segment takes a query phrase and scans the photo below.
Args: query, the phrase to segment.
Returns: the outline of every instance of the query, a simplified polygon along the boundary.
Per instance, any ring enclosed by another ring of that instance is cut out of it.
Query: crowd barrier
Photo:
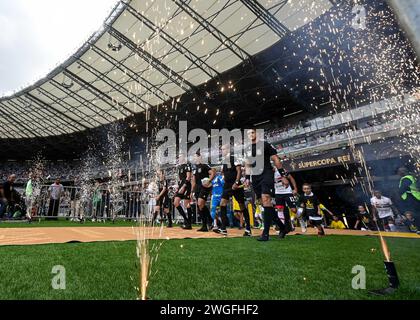
[[[98,221],[115,220],[119,220],[152,221],[154,210],[156,204],[155,195],[148,192],[121,189],[117,188],[105,188],[64,186],[62,191],[56,194],[51,191],[51,186],[43,185],[34,189],[33,193],[29,198],[23,195],[6,214],[10,217],[19,218],[17,212],[20,212],[20,217],[24,218],[26,214],[30,214],[31,218],[49,219],[66,218],[73,220],[94,220]],[[179,214],[177,210],[174,210],[172,201],[170,201],[170,213],[174,222],[177,223],[182,222],[182,218]],[[194,214],[193,219],[197,224],[199,218],[195,213],[195,204],[192,205]],[[162,218],[167,219],[164,214],[158,215],[158,219]]]

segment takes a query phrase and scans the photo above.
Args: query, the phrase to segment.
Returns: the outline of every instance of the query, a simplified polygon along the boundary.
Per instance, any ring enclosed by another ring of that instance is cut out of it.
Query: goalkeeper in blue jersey
[[[213,226],[214,228],[218,228],[217,221],[217,208],[220,204],[223,191],[224,181],[223,177],[220,172],[218,172],[212,181],[212,185],[213,187],[212,191],[211,206],[211,216],[213,220]]]

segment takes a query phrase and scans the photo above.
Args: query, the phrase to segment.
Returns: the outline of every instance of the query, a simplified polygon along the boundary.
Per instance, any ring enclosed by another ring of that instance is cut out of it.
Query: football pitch
[[[252,238],[181,239],[175,240],[152,240],[162,242],[157,259],[153,266],[147,295],[151,300],[168,299],[270,299],[363,299],[420,299],[420,239],[386,238],[402,284],[392,296],[380,297],[369,294],[368,290],[384,288],[388,283],[383,264],[383,258],[378,238],[367,236],[350,236],[330,235],[323,238],[306,235],[293,235],[280,240],[273,236],[270,242],[261,243]],[[0,247],[0,299],[138,299],[136,288],[139,284],[139,264],[136,255],[136,241],[113,241],[107,242],[75,243]],[[352,280],[356,275],[351,271],[356,264],[366,269],[366,289],[352,289]],[[53,267],[59,265],[65,268],[65,289],[52,289]]]

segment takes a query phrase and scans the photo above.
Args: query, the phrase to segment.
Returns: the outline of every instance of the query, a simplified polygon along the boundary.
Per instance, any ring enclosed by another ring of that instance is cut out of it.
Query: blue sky
[[[0,0],[0,96],[11,94],[14,91],[27,86],[42,77],[75,52],[92,33],[99,29],[102,23],[118,0]]]

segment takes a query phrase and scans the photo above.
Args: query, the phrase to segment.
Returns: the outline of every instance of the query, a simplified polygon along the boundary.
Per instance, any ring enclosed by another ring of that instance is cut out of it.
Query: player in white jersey
[[[280,233],[284,233],[284,235],[293,230],[291,222],[289,208],[292,212],[296,213],[297,209],[295,196],[298,192],[296,182],[292,175],[286,171],[284,171],[281,173],[277,170],[274,171],[275,187],[275,196],[276,208],[280,221],[281,221],[284,216],[284,222],[282,227],[280,224]]]
[[[394,224],[394,214],[398,216],[398,210],[393,204],[390,198],[383,196],[379,190],[375,190],[374,195],[371,199],[372,210],[374,218],[375,219],[379,218],[379,227],[387,231],[392,231],[389,225],[390,223]]]

